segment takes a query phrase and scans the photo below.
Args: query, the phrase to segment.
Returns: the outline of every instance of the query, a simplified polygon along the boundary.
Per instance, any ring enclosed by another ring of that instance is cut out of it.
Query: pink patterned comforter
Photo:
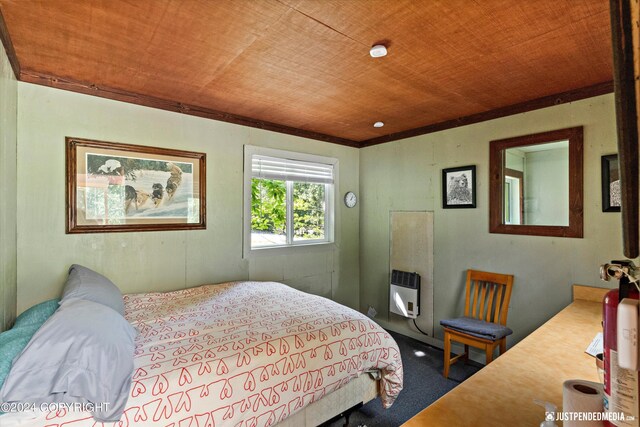
[[[168,293],[131,294],[125,296],[126,318],[141,332],[136,340],[135,369],[129,400],[119,426],[219,427],[224,426],[247,427],[270,426],[339,388],[365,371],[378,370],[381,374],[381,396],[384,407],[390,407],[402,388],[402,365],[398,347],[389,334],[362,314],[324,298],[307,294],[275,282],[235,282],[216,285],[209,285]],[[55,426],[93,426],[94,422],[89,413],[61,413],[48,413],[45,419],[28,425]]]

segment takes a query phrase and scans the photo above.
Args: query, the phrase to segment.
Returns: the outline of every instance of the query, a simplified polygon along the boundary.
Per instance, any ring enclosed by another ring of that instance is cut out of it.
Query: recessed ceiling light
[[[380,121],[376,121],[378,122],[375,122],[373,126],[376,128],[380,128],[384,126],[384,123]]]
[[[380,44],[378,45],[374,45],[370,50],[370,56],[374,58],[383,57],[387,55],[387,50],[385,46]]]

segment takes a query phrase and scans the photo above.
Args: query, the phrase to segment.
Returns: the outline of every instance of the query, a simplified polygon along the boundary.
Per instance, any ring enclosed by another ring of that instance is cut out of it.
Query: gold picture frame
[[[206,154],[195,152],[67,137],[65,141],[66,145],[66,233],[95,233],[206,229]]]

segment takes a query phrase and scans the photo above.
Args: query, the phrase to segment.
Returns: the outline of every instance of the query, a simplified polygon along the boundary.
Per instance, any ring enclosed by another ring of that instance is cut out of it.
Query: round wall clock
[[[345,204],[348,208],[352,208],[356,206],[357,202],[357,197],[354,192],[350,191],[345,194],[344,198],[344,202]]]

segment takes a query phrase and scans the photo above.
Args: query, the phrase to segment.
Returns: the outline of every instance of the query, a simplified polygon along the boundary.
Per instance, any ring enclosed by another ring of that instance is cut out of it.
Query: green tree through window
[[[252,178],[251,185],[251,226],[252,236],[258,246],[265,246],[271,244],[286,244],[287,226],[287,187],[292,191],[291,199],[293,203],[293,216],[292,227],[293,239],[297,241],[308,240],[320,240],[325,239],[326,207],[326,184],[299,182],[291,182],[287,185],[288,181]]]
[[[294,205],[294,239],[298,240],[311,239],[325,239],[325,184],[320,184],[295,182],[293,195]]]
[[[252,178],[252,185],[251,224],[252,231],[260,231],[272,234],[282,235],[286,234],[286,186],[285,181]]]

